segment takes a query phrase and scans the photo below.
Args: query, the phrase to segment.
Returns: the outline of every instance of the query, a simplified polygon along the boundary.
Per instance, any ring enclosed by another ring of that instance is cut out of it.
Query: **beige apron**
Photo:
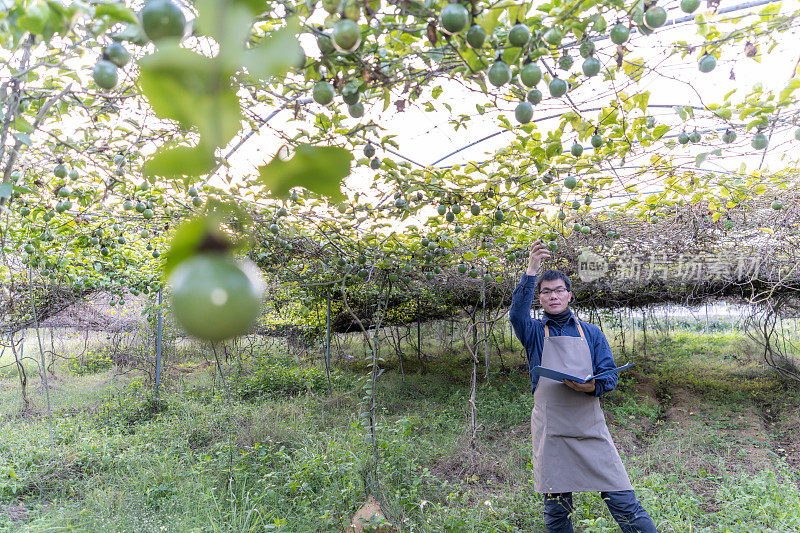
[[[633,490],[630,481],[606,425],[604,415],[597,397],[573,390],[563,383],[541,377],[534,393],[534,406],[531,417],[533,448],[534,491],[541,493],[553,493],[591,491],[612,491]],[[541,362],[542,366],[580,377],[593,374],[590,350],[581,326],[578,322],[580,337],[562,336],[550,337],[548,325],[543,326],[545,331]]]

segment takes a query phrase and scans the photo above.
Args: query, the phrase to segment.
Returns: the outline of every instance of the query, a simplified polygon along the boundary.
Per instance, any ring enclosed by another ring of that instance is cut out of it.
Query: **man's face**
[[[542,281],[540,286],[539,301],[545,311],[551,314],[557,314],[562,312],[567,308],[572,297],[572,293],[566,289],[566,286],[563,280],[559,279],[555,280]]]

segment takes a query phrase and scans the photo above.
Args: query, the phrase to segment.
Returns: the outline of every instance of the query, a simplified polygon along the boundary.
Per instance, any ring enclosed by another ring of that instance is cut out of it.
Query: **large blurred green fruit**
[[[181,39],[184,34],[186,22],[185,16],[179,7],[170,0],[149,0],[142,9],[141,14],[141,19],[142,27],[147,37],[153,42],[168,38],[173,39]]]
[[[182,262],[174,269],[169,278],[169,282],[172,288],[172,310],[177,322],[187,333],[198,338],[214,342],[238,336],[248,332],[254,324],[258,316],[262,300],[263,288],[255,266],[248,263],[237,263],[231,256],[221,253],[203,253]]]

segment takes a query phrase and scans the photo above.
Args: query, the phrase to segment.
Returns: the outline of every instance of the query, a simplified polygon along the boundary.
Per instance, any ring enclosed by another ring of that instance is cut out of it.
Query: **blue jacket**
[[[536,277],[523,274],[521,280],[513,293],[510,315],[510,319],[516,335],[526,350],[533,393],[540,379],[532,374],[532,369],[540,364],[544,340],[544,325],[548,324],[551,336],[569,335],[575,337],[581,336],[578,331],[574,314],[568,320],[562,330],[551,318],[537,319],[532,318],[530,312],[534,297]],[[616,367],[608,341],[602,331],[595,325],[580,321],[582,328],[590,349],[594,374]],[[618,373],[614,372],[605,377],[596,379],[594,395],[599,397],[615,388],[618,380]]]

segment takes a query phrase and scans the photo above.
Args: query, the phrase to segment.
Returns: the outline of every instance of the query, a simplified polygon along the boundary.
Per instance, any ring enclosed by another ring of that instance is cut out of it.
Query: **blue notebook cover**
[[[603,377],[613,372],[618,372],[634,365],[634,363],[628,363],[626,365],[605,371],[598,374],[589,376],[585,378],[581,378],[568,374],[540,366],[534,367],[533,374],[537,376],[544,377],[557,381],[561,381],[565,379],[575,381],[579,383],[584,383],[593,379]]]

